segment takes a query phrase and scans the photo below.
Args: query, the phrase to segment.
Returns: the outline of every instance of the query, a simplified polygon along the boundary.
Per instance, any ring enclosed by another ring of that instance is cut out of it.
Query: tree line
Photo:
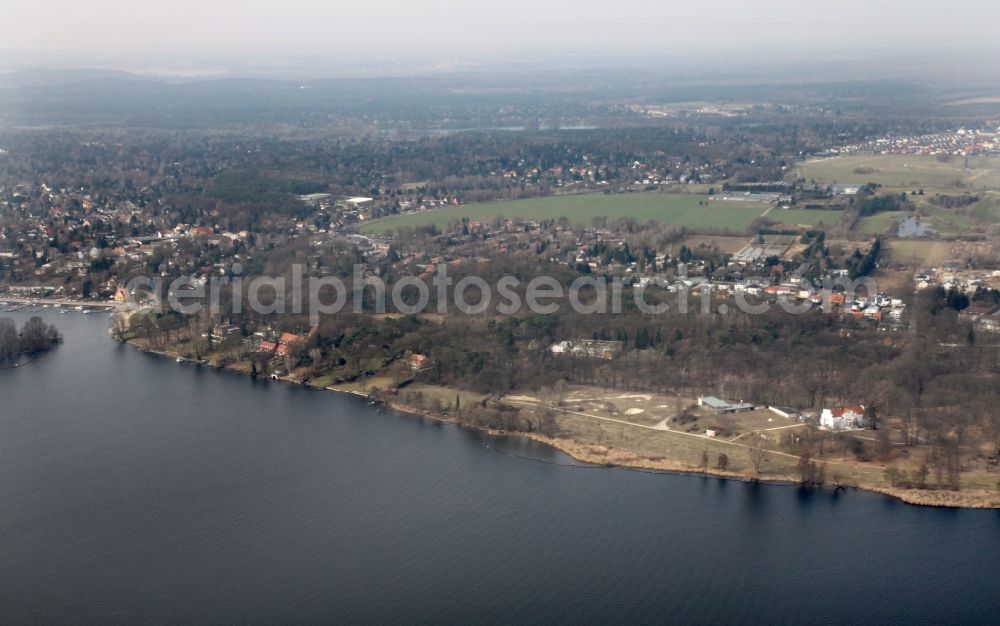
[[[11,361],[22,355],[32,355],[49,350],[61,342],[62,338],[54,325],[47,324],[39,317],[35,316],[26,321],[19,331],[14,320],[10,318],[0,318],[0,363]]]

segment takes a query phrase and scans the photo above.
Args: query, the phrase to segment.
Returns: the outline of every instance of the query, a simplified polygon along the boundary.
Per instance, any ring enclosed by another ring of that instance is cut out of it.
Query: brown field
[[[799,423],[780,417],[766,410],[724,415],[718,415],[702,408],[693,408],[685,420],[676,419],[680,412],[696,404],[696,399],[688,397],[673,397],[647,393],[584,387],[574,387],[560,399],[554,395],[526,396],[507,396],[507,402],[527,412],[543,411],[548,405],[554,409],[563,437],[585,445],[617,450],[654,462],[665,461],[696,467],[701,461],[702,453],[707,451],[714,468],[720,453],[729,456],[731,470],[744,471],[749,469],[746,448],[739,440],[752,432],[760,431],[777,447],[781,431],[804,427]],[[794,470],[797,459],[785,454],[775,453],[770,456],[766,465],[767,472],[783,475]],[[717,429],[718,437],[706,437],[706,429]]]
[[[951,242],[935,241],[893,240],[886,243],[886,252],[893,263],[927,266],[940,266],[957,259],[964,245]]]
[[[913,285],[914,272],[910,269],[898,270],[891,270],[881,269],[871,276],[876,282],[879,291],[889,294],[891,296],[899,296],[905,294],[908,287]]]
[[[750,238],[743,236],[722,236],[700,235],[693,235],[686,238],[683,243],[690,248],[695,249],[703,245],[710,247],[717,247],[722,252],[728,254],[733,254],[737,252],[745,246]]]

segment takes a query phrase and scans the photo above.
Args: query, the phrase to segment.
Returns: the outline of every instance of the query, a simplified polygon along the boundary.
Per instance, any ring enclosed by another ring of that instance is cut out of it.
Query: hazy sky
[[[360,0],[352,2],[307,0],[4,0],[0,48],[6,56],[90,59],[132,57],[168,59],[284,55],[451,55],[468,57],[562,52],[663,53],[710,54],[728,50],[747,54],[783,48],[804,54],[824,50],[868,48],[908,51],[974,45],[993,45],[1000,20],[1000,3],[990,0],[942,2],[938,0],[843,0],[818,2],[806,0],[634,0],[628,3],[605,0],[503,0],[496,2],[441,0]]]

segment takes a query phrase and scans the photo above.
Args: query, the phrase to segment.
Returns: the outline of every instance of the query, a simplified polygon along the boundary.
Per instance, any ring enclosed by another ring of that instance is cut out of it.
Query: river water
[[[815,492],[702,478],[554,465],[523,460],[516,455],[569,465],[567,456],[529,441],[499,439],[391,412],[379,413],[353,397],[242,377],[148,355],[109,341],[106,314],[44,314],[67,338],[59,349],[23,367],[0,372],[0,623],[131,624],[424,622],[641,623],[996,623],[1000,617],[1000,512],[919,508],[864,492]]]

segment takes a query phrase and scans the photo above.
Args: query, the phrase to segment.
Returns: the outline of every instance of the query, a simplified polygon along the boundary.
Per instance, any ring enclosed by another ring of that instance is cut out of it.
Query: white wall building
[[[861,405],[850,406],[831,409],[823,409],[820,418],[820,427],[831,430],[846,430],[859,429],[863,427],[864,413],[865,407]]]

